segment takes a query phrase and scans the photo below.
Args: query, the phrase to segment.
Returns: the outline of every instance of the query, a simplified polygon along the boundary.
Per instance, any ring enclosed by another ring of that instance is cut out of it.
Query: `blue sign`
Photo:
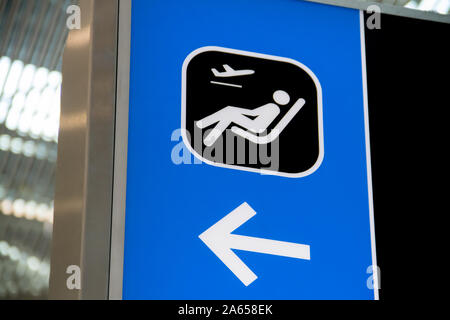
[[[159,1],[133,0],[126,221],[123,296],[127,299],[371,299],[378,297],[372,282],[376,263],[373,227],[367,111],[365,103],[360,15],[358,10],[293,0],[267,0],[187,1],[171,0]]]

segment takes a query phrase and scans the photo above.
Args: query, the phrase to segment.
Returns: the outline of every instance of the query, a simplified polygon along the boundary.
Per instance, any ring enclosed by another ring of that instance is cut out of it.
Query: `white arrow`
[[[231,249],[235,249],[301,259],[310,260],[310,246],[301,244],[238,235],[230,234],[236,229],[254,216],[257,213],[245,202],[200,235],[199,237],[226,266],[247,286],[258,278],[248,267]]]

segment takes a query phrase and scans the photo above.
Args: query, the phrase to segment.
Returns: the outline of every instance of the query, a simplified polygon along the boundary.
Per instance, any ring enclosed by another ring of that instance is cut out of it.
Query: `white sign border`
[[[363,85],[364,114],[365,128],[366,161],[367,173],[368,199],[369,204],[370,226],[371,242],[372,264],[374,299],[379,301],[379,278],[376,252],[375,229],[374,209],[373,198],[372,174],[371,157],[371,151],[369,119],[368,92],[367,79],[366,58],[365,35],[365,28],[364,11],[360,9],[360,28],[361,50],[362,75]]]
[[[215,46],[204,46],[193,51],[185,58],[182,69],[182,99],[181,122],[181,133],[184,144],[195,157],[209,165],[223,168],[258,173],[265,175],[272,175],[291,178],[296,178],[305,177],[315,172],[322,164],[324,157],[323,117],[322,94],[322,87],[316,75],[305,65],[293,59],[271,55],[246,51]],[[187,68],[191,60],[196,56],[202,53],[211,51],[222,52],[246,56],[275,61],[278,61],[292,64],[298,67],[307,73],[313,80],[316,86],[317,92],[318,125],[319,135],[319,155],[314,165],[306,171],[295,174],[262,169],[251,168],[237,165],[233,165],[222,163],[216,163],[204,158],[193,149],[186,134],[186,104]]]

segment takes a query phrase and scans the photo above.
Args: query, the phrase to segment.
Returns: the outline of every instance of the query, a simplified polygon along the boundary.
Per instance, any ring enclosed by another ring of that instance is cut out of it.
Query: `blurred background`
[[[393,5],[402,6],[413,9],[424,11],[431,11],[436,12],[442,14],[448,14],[450,9],[450,0],[371,0],[373,1]],[[366,0],[361,0],[364,1]]]
[[[448,14],[450,11],[450,0],[409,0],[411,1],[405,0],[397,0],[394,4],[398,5],[402,5],[408,8],[424,11],[433,11],[442,14]],[[381,2],[390,3],[395,2],[395,0],[390,1],[383,1]]]
[[[50,267],[50,255],[53,221],[53,199],[60,110],[61,72],[62,55],[68,32],[66,21],[68,17],[66,10],[72,4],[76,4],[76,0],[0,0],[0,299],[47,299]],[[404,6],[414,9],[449,14],[450,0],[384,0],[379,2]]]
[[[39,299],[46,298],[48,290],[50,251],[53,217],[53,199],[59,123],[62,52],[66,41],[68,30],[66,26],[67,15],[66,10],[72,1],[66,0],[0,0],[0,299]]]

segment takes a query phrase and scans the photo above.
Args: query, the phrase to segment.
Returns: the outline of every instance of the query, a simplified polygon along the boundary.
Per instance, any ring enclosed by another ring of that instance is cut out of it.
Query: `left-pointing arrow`
[[[310,246],[307,245],[280,241],[230,234],[236,229],[254,216],[256,213],[246,202],[238,207],[200,235],[199,237],[226,266],[247,286],[258,278],[248,267],[231,249],[235,249],[294,258],[308,260],[310,260]]]

